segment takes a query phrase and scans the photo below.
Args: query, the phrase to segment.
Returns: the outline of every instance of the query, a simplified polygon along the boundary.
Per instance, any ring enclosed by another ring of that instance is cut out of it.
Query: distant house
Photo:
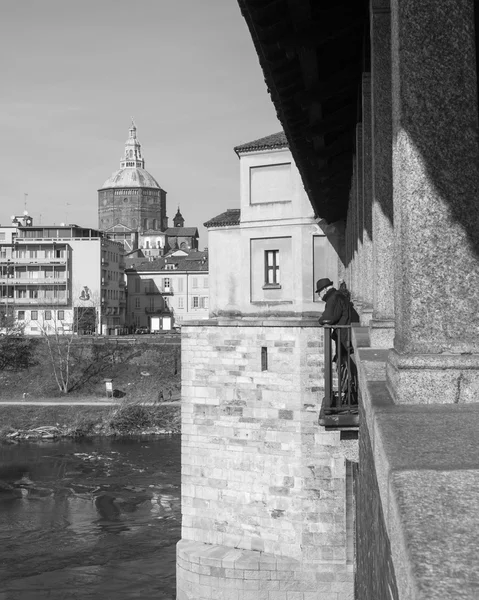
[[[208,318],[209,295],[208,252],[176,250],[163,257],[147,261],[143,260],[130,260],[126,271],[128,295],[127,323],[132,329],[144,325],[154,331],[168,330],[189,320]]]

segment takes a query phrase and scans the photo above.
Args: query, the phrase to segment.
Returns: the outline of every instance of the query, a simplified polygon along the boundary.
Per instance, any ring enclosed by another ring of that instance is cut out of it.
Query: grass
[[[52,365],[46,349],[44,340],[40,339],[35,343],[35,353],[29,367],[16,370],[6,368],[0,371],[0,400],[43,399],[81,398],[86,400],[105,398],[105,378],[111,378],[118,397],[133,402],[156,402],[162,395],[165,401],[179,396],[181,375],[180,346],[137,342],[133,345],[117,345],[114,340],[97,344],[88,340],[78,344],[76,351],[77,361],[73,368],[75,384],[72,390],[67,394],[60,392],[54,378]]]

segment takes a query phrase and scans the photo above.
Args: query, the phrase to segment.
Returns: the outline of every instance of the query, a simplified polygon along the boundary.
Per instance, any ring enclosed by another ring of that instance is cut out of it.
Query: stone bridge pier
[[[177,547],[177,600],[345,600],[353,597],[353,542],[352,463],[345,459],[345,446],[338,431],[329,432],[318,426],[319,403],[322,398],[323,338],[316,321],[303,319],[241,319],[201,321],[182,328],[182,538]]]

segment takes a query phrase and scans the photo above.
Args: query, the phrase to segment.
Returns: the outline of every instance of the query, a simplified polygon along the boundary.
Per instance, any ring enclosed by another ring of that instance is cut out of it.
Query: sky
[[[27,0],[3,3],[0,24],[0,115],[1,147],[0,225],[10,224],[10,216],[22,214],[25,204],[35,223],[49,224],[65,222],[98,228],[97,191],[114,171],[118,170],[133,115],[147,170],[167,192],[167,210],[170,226],[179,205],[187,226],[197,226],[200,233],[200,248],[207,246],[207,233],[202,223],[229,208],[239,207],[239,162],[233,147],[282,130],[268,93],[253,44],[236,0]]]

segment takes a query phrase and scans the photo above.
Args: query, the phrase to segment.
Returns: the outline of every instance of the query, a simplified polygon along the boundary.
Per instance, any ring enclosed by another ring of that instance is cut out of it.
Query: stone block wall
[[[286,319],[254,322],[250,320],[211,321],[183,327],[182,334],[182,540],[178,546],[178,599],[225,598],[220,582],[229,579],[241,581],[241,593],[234,598],[343,600],[352,597],[352,565],[346,561],[346,473],[339,432],[327,432],[317,425],[323,390],[323,333],[313,320]],[[240,552],[241,560],[222,564],[224,554],[233,550]],[[212,565],[201,560],[215,551],[222,560]],[[253,568],[241,566],[245,560],[258,565]],[[199,593],[195,582],[205,587]]]
[[[386,527],[376,473],[376,469],[367,422],[363,408],[361,408],[361,424],[359,440],[359,468],[360,472],[356,482],[356,504],[357,508],[356,523],[356,552],[357,568],[355,580],[355,600],[399,600],[399,597],[390,543]]]

